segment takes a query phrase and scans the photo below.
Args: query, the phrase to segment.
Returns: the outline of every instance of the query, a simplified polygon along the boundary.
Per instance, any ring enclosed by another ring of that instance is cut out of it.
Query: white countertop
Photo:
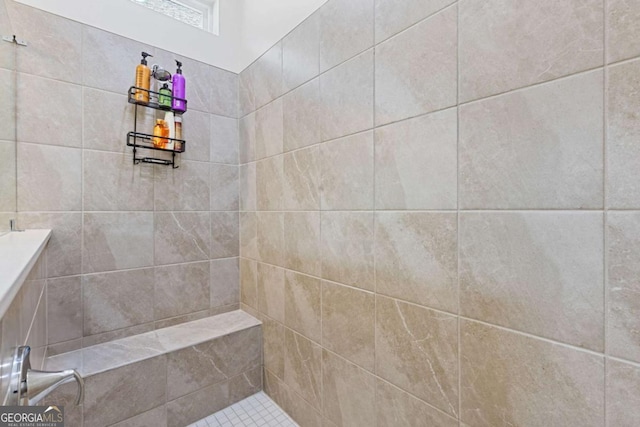
[[[23,232],[11,232],[0,236],[0,319],[4,316],[38,258],[42,252],[51,235],[51,230],[47,229],[39,230],[27,230]]]

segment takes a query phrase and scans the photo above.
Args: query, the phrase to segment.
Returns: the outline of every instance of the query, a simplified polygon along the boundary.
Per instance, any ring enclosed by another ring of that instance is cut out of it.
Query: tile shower
[[[640,426],[640,195],[637,140],[640,135],[640,4],[623,0],[426,0],[330,0],[238,75],[182,57],[190,102],[183,129],[190,145],[177,171],[159,166],[133,166],[123,141],[134,120],[125,95],[141,50],[150,51],[158,63],[170,63],[173,54],[7,0],[0,0],[0,23],[7,18],[31,46],[16,50],[17,197],[0,197],[0,220],[16,212],[20,228],[53,228],[53,236],[28,288],[40,290],[33,325],[46,312],[47,333],[35,329],[39,348],[50,357],[241,308],[262,322],[264,391],[301,426]],[[156,408],[137,416],[139,425],[166,425],[163,399]],[[11,68],[0,42],[0,76]],[[3,341],[14,324],[3,319]]]
[[[639,248],[640,232],[637,137],[640,133],[638,114],[640,6],[627,1],[385,0],[331,0],[240,74],[240,237],[241,307],[264,321],[265,391],[302,425],[359,426],[480,426],[519,425],[632,426],[640,424]]]

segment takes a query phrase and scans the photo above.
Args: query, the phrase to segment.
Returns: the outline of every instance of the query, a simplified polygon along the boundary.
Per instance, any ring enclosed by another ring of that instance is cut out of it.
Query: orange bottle
[[[142,52],[142,59],[140,64],[136,68],[136,73],[135,86],[145,90],[136,90],[134,94],[134,98],[136,102],[143,104],[149,104],[150,76],[150,69],[147,65],[147,61],[146,58],[151,55],[145,52]]]
[[[154,147],[159,148],[165,148],[167,143],[167,139],[165,139],[169,137],[169,129],[165,121],[161,119],[157,119],[153,131],[153,139],[152,139]]]

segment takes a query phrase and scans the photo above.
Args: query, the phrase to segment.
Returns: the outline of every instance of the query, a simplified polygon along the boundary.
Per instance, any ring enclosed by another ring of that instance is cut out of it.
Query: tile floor
[[[190,425],[189,427],[222,427],[241,426],[264,427],[297,427],[298,425],[278,406],[262,391]]]

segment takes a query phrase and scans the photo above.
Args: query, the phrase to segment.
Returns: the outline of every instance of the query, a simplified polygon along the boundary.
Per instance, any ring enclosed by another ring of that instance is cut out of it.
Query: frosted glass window
[[[212,31],[210,23],[212,16],[213,6],[213,2],[202,2],[195,0],[187,0],[183,1],[171,0],[130,0],[133,2],[195,27],[208,31]]]

